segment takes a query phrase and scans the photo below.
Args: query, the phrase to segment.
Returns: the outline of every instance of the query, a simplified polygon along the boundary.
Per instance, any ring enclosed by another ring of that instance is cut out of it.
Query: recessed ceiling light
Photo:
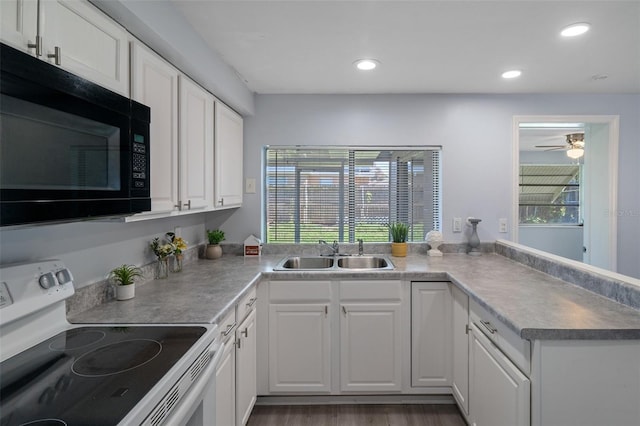
[[[519,76],[523,73],[519,70],[510,70],[503,73],[502,74],[502,78],[509,79],[520,77]]]
[[[357,69],[364,71],[369,71],[374,69],[378,66],[380,62],[374,59],[361,59],[354,62],[354,64]]]
[[[585,33],[589,30],[590,26],[588,23],[576,23],[566,27],[562,30],[560,34],[565,37],[572,37],[580,35]]]

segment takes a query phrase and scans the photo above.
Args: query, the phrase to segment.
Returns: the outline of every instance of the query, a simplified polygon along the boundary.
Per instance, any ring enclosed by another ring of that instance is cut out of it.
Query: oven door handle
[[[224,352],[224,343],[214,342],[210,347],[210,351],[214,352],[210,361],[205,369],[198,378],[196,383],[191,386],[186,396],[178,402],[178,406],[174,410],[165,420],[163,424],[165,425],[184,424],[197,408],[204,395],[212,381],[215,380],[215,373],[219,362]]]

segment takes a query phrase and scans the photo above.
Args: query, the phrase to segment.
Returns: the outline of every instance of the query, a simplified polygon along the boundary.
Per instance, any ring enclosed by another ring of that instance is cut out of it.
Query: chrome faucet
[[[329,245],[326,241],[322,240],[319,240],[319,244],[324,245],[326,246],[332,250],[332,255],[334,255],[334,256],[339,254],[339,246],[336,240],[335,242],[335,239],[332,245]]]
[[[363,239],[358,239],[358,255],[361,256],[364,254]]]

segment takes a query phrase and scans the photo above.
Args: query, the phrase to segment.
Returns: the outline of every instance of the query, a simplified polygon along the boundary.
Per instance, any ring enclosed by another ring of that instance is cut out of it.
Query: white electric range
[[[7,266],[0,270],[0,425],[172,425],[194,419],[196,424],[208,424],[213,415],[215,366],[223,349],[216,339],[216,326],[211,324],[197,325],[146,325],[142,324],[72,325],[66,320],[65,299],[74,294],[73,275],[58,259],[41,262]]]

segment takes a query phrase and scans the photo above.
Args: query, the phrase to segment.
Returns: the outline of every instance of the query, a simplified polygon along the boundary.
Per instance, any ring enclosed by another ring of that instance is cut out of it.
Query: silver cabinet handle
[[[480,322],[491,334],[495,334],[498,330],[488,321],[486,321],[480,320]]]
[[[192,209],[191,208],[191,200],[189,200],[188,203],[182,205],[185,207],[187,207],[188,210]]]
[[[234,344],[237,348],[238,349],[242,348],[241,347],[241,339],[237,338],[236,337]]]
[[[218,200],[218,204],[222,206],[224,205],[224,199],[222,198]]]
[[[346,307],[343,305],[342,308],[344,314],[346,315],[347,313]]]
[[[56,65],[61,65],[61,51],[60,47],[56,46],[55,46],[54,50],[54,54],[48,54],[47,57],[50,58],[54,58],[54,61]]]
[[[241,333],[242,334],[246,337],[248,337],[248,327],[246,327],[243,332],[242,330]]]
[[[235,328],[237,324],[235,321],[233,324],[231,324],[227,325],[227,330],[223,332],[223,336],[228,336]]]
[[[30,49],[35,48],[35,53],[37,57],[43,56],[42,55],[42,38],[40,35],[36,35],[36,42],[34,43],[28,43],[27,46]]]
[[[251,307],[254,305],[257,300],[257,298],[252,298],[248,301],[250,302],[245,305],[250,308]]]

